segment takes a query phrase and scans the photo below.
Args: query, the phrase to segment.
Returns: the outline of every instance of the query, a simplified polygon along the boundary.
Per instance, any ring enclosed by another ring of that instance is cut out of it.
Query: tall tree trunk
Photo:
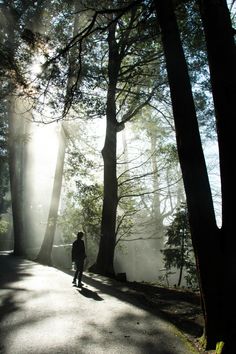
[[[163,216],[161,212],[161,209],[160,192],[157,190],[161,188],[160,187],[159,175],[158,168],[157,157],[155,152],[157,151],[157,130],[153,130],[149,132],[149,133],[151,145],[151,158],[153,175],[152,178],[154,194],[153,193],[152,208],[152,214],[154,219],[156,223],[156,228],[157,232],[161,235],[161,238],[163,238],[164,227],[163,222]]]
[[[113,23],[109,28],[108,40],[109,50],[108,75],[109,80],[108,85],[107,99],[106,118],[107,124],[105,142],[102,152],[104,163],[104,180],[103,203],[101,230],[101,236],[98,255],[96,263],[95,270],[100,273],[113,276],[114,272],[113,262],[116,238],[116,215],[117,211],[118,195],[116,164],[117,132],[116,107],[116,103],[115,99],[116,95],[116,88],[120,64],[120,60],[118,50],[118,46],[115,39],[116,23]]]
[[[28,124],[26,115],[31,114],[31,110],[29,107],[31,103],[27,100],[22,100],[22,96],[17,97],[17,86],[22,84],[22,78],[17,75],[18,83],[11,78],[9,85],[12,91],[9,96],[9,106],[8,110],[9,118],[9,166],[10,186],[13,218],[14,240],[14,255],[22,256],[26,254],[27,239],[25,238],[24,231],[24,217],[25,213],[24,208],[24,197],[27,192],[27,187],[25,177],[25,170],[23,165],[26,155],[26,151],[25,128]],[[29,19],[27,12],[30,6],[30,2],[21,2],[21,7],[16,10],[12,4],[3,5],[3,11],[2,15],[5,16],[5,23],[7,36],[9,56],[13,63],[20,43],[15,36],[16,31],[22,32],[22,24],[26,29],[39,30],[43,5],[45,0],[41,0],[36,3],[37,5],[31,13]],[[25,109],[21,109],[24,105],[29,106]]]
[[[236,166],[232,159],[232,154],[235,149],[235,141],[236,119],[235,107],[236,97],[236,49],[233,34],[234,36],[228,8],[225,0],[199,0],[201,15],[203,23],[206,41],[215,111],[219,146],[222,199],[222,217],[221,240],[221,251],[220,255],[222,274],[221,278],[222,296],[222,312],[224,317],[223,326],[224,328],[223,335],[219,340],[225,341],[224,353],[231,353],[235,352],[236,319],[235,291],[236,283],[236,262],[235,251],[236,247],[235,228],[235,213],[234,208],[236,197]]]
[[[51,257],[56,227],[57,222],[59,205],[60,201],[62,184],[64,164],[65,157],[66,141],[65,133],[62,125],[59,138],[59,145],[57,159],[52,192],[50,206],[47,224],[44,239],[39,253],[37,257],[37,261],[43,264],[50,265],[52,264]]]
[[[66,127],[64,122],[62,122],[60,131],[59,142],[59,146],[57,159],[54,180],[52,193],[47,224],[42,245],[41,246],[39,253],[37,257],[37,261],[44,264],[51,265],[53,260],[51,259],[54,240],[55,236],[56,226],[58,215],[59,204],[61,195],[62,184],[63,174],[67,140],[65,130],[66,132]],[[74,62],[75,48],[71,53],[69,57],[69,66],[65,100],[64,105],[64,113],[67,114],[70,108],[71,104],[73,100],[73,91],[78,85],[77,75],[78,68]],[[79,28],[79,17],[78,13],[79,9],[79,5],[77,3],[75,6],[75,15],[74,22],[73,37],[77,35]]]
[[[162,41],[165,55],[173,109],[179,158],[181,167],[186,194],[192,239],[198,270],[204,318],[205,320],[205,334],[207,341],[207,348],[214,347],[221,331],[221,315],[219,285],[219,248],[220,244],[219,231],[216,224],[212,198],[206,166],[201,143],[197,120],[188,71],[177,24],[171,0],[156,0],[154,1],[161,30]]]
[[[14,98],[11,98],[8,113],[9,135],[9,165],[10,187],[11,192],[12,214],[13,219],[14,241],[14,254],[18,256],[23,256],[25,253],[24,237],[23,228],[23,197],[22,172],[22,163],[21,159],[22,155],[21,153],[23,148],[22,143],[22,138],[19,132],[22,128],[21,119],[19,123],[19,117],[17,119],[13,104]]]
[[[29,127],[31,123],[32,115],[31,106],[31,102],[22,100],[17,97],[17,90],[14,95],[9,96],[8,113],[9,139],[9,168],[10,186],[12,206],[13,227],[14,233],[14,254],[20,256],[25,256],[27,253],[27,249],[29,246],[29,240],[26,236],[25,231],[25,217],[26,219],[28,205],[25,204],[29,191],[27,181],[27,154],[29,134]]]
[[[184,234],[181,234],[180,239],[181,237],[181,248],[180,265],[180,269],[178,282],[177,286],[180,287],[182,280],[184,264],[184,249],[185,247]]]

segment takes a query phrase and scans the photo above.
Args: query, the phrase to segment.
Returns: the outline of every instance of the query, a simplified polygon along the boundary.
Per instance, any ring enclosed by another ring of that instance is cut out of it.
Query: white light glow
[[[33,76],[40,74],[42,71],[42,67],[41,63],[39,63],[35,62],[31,67],[31,72]]]

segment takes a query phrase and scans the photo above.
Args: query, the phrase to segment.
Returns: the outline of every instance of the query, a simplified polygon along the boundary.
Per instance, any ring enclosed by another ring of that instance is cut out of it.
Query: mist
[[[55,170],[59,143],[59,133],[60,125],[56,123],[46,125],[42,125],[31,123],[29,134],[30,138],[27,144],[26,155],[27,167],[25,173],[24,204],[25,235],[27,248],[26,253],[35,257],[42,243],[46,228],[55,174]]]

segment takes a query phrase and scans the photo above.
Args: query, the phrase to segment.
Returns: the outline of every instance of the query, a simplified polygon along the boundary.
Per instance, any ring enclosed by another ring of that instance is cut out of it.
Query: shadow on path
[[[0,252],[0,281],[2,293],[1,299],[0,314],[0,321],[1,323],[6,316],[20,309],[20,303],[15,300],[14,292],[19,290],[25,291],[25,289],[14,288],[13,284],[21,280],[26,277],[30,277],[31,276],[30,272],[26,272],[27,264],[28,266],[29,261],[15,257],[11,252],[7,252],[3,251],[5,252]],[[13,293],[11,292],[12,290],[14,291]]]
[[[77,289],[78,292],[85,297],[90,298],[97,301],[101,301],[104,299],[98,295],[97,292],[93,291],[90,290],[84,287],[82,287],[81,290]]]
[[[86,284],[95,288],[101,292],[117,298],[122,301],[126,302],[143,309],[173,324],[181,331],[186,334],[191,341],[202,335],[202,325],[192,319],[196,317],[201,317],[202,315],[199,297],[191,293],[178,291],[179,290],[156,287],[151,285],[125,282],[123,282],[96,274],[91,273],[83,274],[83,282]],[[72,276],[74,271],[61,269],[60,270]]]
[[[50,354],[67,353],[77,354],[115,352],[113,353],[127,352],[131,354],[144,353],[155,353],[168,354],[188,352],[181,348],[187,344],[177,338],[176,332],[171,330],[170,326],[161,322],[158,318],[166,318],[156,306],[151,307],[145,300],[144,296],[130,288],[128,284],[94,274],[85,274],[83,278],[85,286],[81,288],[73,288],[77,291],[71,291],[70,284],[70,278],[62,273],[73,275],[73,271],[68,271],[42,266],[30,261],[0,253],[0,274],[2,307],[1,308],[1,338],[0,353],[5,354],[39,354],[46,353]],[[108,299],[109,295],[115,299]],[[116,302],[115,298],[122,301]]]

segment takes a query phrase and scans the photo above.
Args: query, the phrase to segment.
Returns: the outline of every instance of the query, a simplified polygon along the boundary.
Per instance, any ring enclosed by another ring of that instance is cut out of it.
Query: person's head
[[[77,233],[77,239],[82,239],[84,234],[84,233],[80,231],[80,232]]]

